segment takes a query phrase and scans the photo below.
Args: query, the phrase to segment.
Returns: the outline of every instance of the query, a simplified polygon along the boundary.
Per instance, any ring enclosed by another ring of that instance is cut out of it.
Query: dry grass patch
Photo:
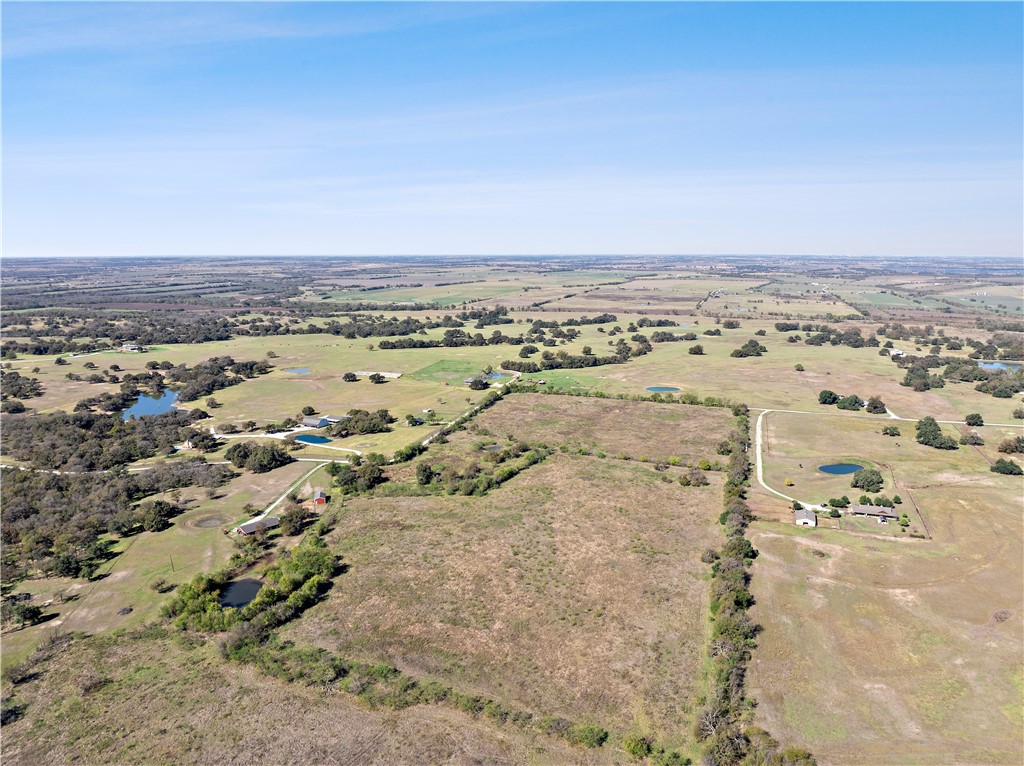
[[[557,740],[510,727],[500,727],[444,706],[418,706],[397,713],[365,710],[350,695],[279,682],[252,668],[216,659],[212,643],[190,649],[173,639],[126,636],[89,638],[42,666],[40,678],[17,686],[15,700],[26,707],[23,719],[4,726],[4,763],[16,766],[71,763],[152,764],[401,764],[600,764],[611,762],[609,749],[583,752]]]

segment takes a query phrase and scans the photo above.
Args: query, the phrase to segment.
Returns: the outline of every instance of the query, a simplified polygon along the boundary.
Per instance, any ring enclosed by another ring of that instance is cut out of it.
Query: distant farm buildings
[[[314,492],[312,500],[313,505],[326,505],[327,501],[327,494],[323,491],[318,490]]]
[[[236,534],[243,536],[248,536],[260,531],[274,528],[279,525],[279,519],[275,517],[262,517],[264,518],[251,520],[240,525],[233,530]]]
[[[816,514],[812,511],[806,508],[802,508],[795,511],[795,523],[799,526],[806,526],[815,527],[817,523],[816,518]]]
[[[139,344],[125,343],[120,346],[119,350],[123,352],[137,352],[141,353],[146,351],[146,347]]]

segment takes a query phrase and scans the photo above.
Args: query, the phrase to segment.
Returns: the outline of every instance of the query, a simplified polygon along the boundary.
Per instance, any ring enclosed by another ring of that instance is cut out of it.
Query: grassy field
[[[753,590],[758,602],[752,614],[764,627],[750,671],[750,688],[759,702],[757,719],[777,737],[809,747],[823,764],[872,764],[1018,763],[1022,760],[1021,653],[1024,648],[1024,604],[1021,597],[1022,556],[1021,479],[989,473],[996,433],[985,447],[946,452],[915,444],[912,424],[901,424],[902,437],[882,437],[879,424],[866,420],[771,413],[767,427],[766,481],[779,489],[787,476],[796,482],[786,493],[818,501],[844,492],[857,499],[847,479],[817,473],[817,464],[852,457],[879,466],[886,480],[885,494],[900,493],[913,522],[907,534],[880,528],[872,522],[843,527],[857,532],[794,528],[785,504],[756,489],[751,501],[760,516],[786,523],[757,522],[749,535],[761,554],[754,566]],[[927,531],[931,540],[891,538]]]
[[[14,766],[78,763],[154,764],[364,764],[375,765],[441,763],[465,766],[476,764],[599,765],[612,763],[615,754],[607,748],[585,752],[554,738],[494,724],[447,707],[421,706],[398,712],[365,710],[351,696],[278,681],[261,674],[256,668],[220,661],[213,641],[198,646],[174,639],[103,636],[85,640],[48,663],[40,677],[18,687],[17,701],[27,706],[24,719],[4,727],[4,761]]]
[[[732,417],[730,410],[681,405],[534,394],[515,395],[501,406],[484,412],[474,421],[477,426],[499,435],[511,435],[529,442],[545,442],[551,445],[564,445],[571,450],[602,451],[610,457],[626,455],[633,459],[668,460],[673,457],[684,463],[695,463],[701,459],[715,460],[717,442],[727,437]]]
[[[348,500],[333,538],[351,569],[327,599],[286,630],[286,636],[369,661],[386,661],[415,676],[429,676],[537,713],[593,722],[623,734],[636,730],[683,747],[691,746],[688,732],[705,637],[706,583],[700,552],[718,541],[719,478],[704,488],[681,488],[646,465],[617,460],[555,455],[484,497],[385,497]],[[646,498],[642,508],[633,502],[638,493]]]
[[[631,732],[649,734],[673,746],[691,750],[690,715],[700,687],[707,584],[699,553],[718,542],[721,478],[712,472],[710,486],[682,488],[674,480],[677,468],[661,473],[639,460],[651,445],[624,433],[626,423],[684,461],[714,456],[713,445],[727,435],[732,416],[727,411],[682,406],[517,394],[479,415],[465,432],[457,432],[419,459],[432,464],[462,464],[479,440],[542,442],[571,451],[608,449],[608,458],[557,453],[483,497],[381,497],[348,499],[332,537],[350,567],[341,587],[285,631],[290,638],[368,661],[387,661],[416,677],[431,677],[536,713],[598,723],[622,735]],[[412,465],[394,469],[395,479],[411,481]],[[641,508],[633,501],[638,493],[646,499]]]

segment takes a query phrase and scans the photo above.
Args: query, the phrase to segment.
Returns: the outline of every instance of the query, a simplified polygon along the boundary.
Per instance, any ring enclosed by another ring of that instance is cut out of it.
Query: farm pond
[[[331,439],[323,436],[303,434],[295,437],[295,441],[310,444],[325,444],[331,442]]]
[[[251,602],[256,596],[262,586],[261,582],[255,579],[247,578],[229,583],[221,595],[220,600],[220,605],[224,607],[242,608]]]
[[[860,470],[865,466],[849,463],[838,463],[818,466],[818,470],[824,473],[834,475],[842,475],[855,473],[856,471]]]
[[[138,417],[150,415],[159,415],[171,411],[178,397],[178,391],[165,390],[160,396],[140,395],[135,404],[122,412],[122,420],[129,420],[133,417]]]

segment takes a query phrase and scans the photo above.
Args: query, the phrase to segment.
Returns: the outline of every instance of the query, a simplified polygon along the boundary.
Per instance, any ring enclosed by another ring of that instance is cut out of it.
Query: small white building
[[[805,526],[816,527],[816,514],[812,511],[806,508],[802,508],[795,511],[795,523],[799,526]]]

